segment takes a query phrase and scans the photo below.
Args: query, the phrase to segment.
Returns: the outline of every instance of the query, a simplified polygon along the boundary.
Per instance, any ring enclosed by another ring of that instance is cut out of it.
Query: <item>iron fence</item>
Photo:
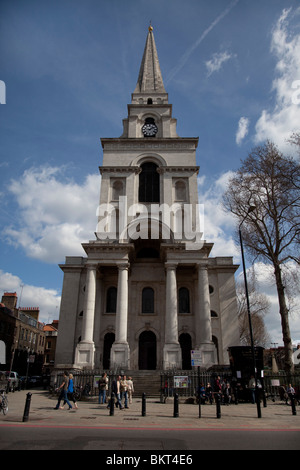
[[[197,394],[199,384],[205,388],[210,384],[214,392],[216,392],[216,380],[219,376],[221,383],[225,381],[230,384],[232,397],[235,397],[236,392],[241,400],[248,399],[248,379],[240,380],[233,375],[230,369],[226,370],[200,371],[200,374],[197,369],[189,370],[184,370],[171,369],[167,370],[154,372],[155,375],[160,375],[160,389],[157,394],[163,397],[173,397],[175,393],[180,397],[191,398],[195,398]],[[259,378],[262,385],[262,390],[264,397],[283,400],[283,392],[290,383],[295,388],[297,397],[300,397],[300,371],[294,374],[288,376],[285,372],[281,372],[274,374],[266,370],[263,377]],[[116,377],[125,373],[123,370],[87,370],[85,371],[72,371],[74,378],[74,385],[81,390],[82,397],[94,397],[98,395],[98,381],[104,371],[109,377],[109,394],[111,391],[111,384]],[[53,378],[52,386],[57,387],[63,382],[63,372],[59,370]]]

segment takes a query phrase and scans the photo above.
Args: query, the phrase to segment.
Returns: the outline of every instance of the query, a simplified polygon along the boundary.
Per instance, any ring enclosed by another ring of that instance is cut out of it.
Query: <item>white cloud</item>
[[[234,241],[232,236],[235,226],[235,221],[232,215],[224,211],[221,204],[222,196],[227,186],[229,178],[233,176],[233,172],[229,171],[219,176],[216,180],[208,182],[208,178],[198,178],[199,198],[199,203],[204,205],[204,239],[215,244],[211,253],[212,256],[233,256],[236,263],[239,259],[239,250]],[[204,188],[204,180],[206,188]]]
[[[205,62],[206,67],[208,71],[208,76],[212,75],[215,72],[219,71],[224,63],[231,59],[234,56],[226,51],[222,52],[213,54],[212,59],[209,60]]]
[[[245,117],[241,117],[238,124],[238,129],[236,135],[236,141],[237,145],[240,145],[248,133],[249,123],[249,119]]]
[[[40,311],[39,322],[50,323],[55,319],[58,319],[59,315],[59,309],[61,298],[59,294],[56,290],[24,284],[22,280],[17,276],[0,270],[0,290],[1,298],[4,292],[17,292],[18,300],[17,307],[39,307]]]
[[[286,147],[291,151],[290,145],[287,147],[286,139],[288,139],[293,132],[299,130],[300,114],[300,106],[295,97],[299,95],[295,89],[295,81],[299,79],[300,75],[300,33],[297,34],[293,32],[292,23],[292,16],[297,17],[300,13],[299,9],[293,12],[292,9],[284,9],[273,30],[271,44],[271,52],[276,56],[277,60],[275,71],[275,77],[272,84],[272,90],[275,95],[275,103],[273,109],[269,110],[265,109],[263,110],[259,119],[256,124],[256,135],[255,139],[257,143],[270,139],[276,143],[283,151]]]
[[[62,262],[67,255],[84,255],[81,243],[94,237],[97,222],[96,217],[97,202],[99,198],[100,175],[88,175],[82,185],[63,178],[63,168],[55,167],[40,168],[32,168],[24,172],[20,179],[11,181],[7,189],[14,197],[18,205],[18,209],[14,223],[4,229],[2,233],[8,242],[17,246],[21,246],[29,257],[52,263]]]

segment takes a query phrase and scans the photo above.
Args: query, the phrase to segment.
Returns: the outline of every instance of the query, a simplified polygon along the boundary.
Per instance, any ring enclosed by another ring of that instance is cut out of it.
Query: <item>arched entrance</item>
[[[182,333],[179,338],[179,342],[181,347],[182,353],[182,369],[189,370],[192,368],[191,363],[191,359],[192,341],[191,336],[187,333]]]
[[[103,355],[103,369],[110,369],[110,355],[112,344],[114,343],[115,339],[115,334],[110,332],[111,333],[106,333],[105,337],[104,335]]]
[[[156,370],[156,336],[153,332],[149,331],[145,331],[140,334],[139,339],[139,370]]]

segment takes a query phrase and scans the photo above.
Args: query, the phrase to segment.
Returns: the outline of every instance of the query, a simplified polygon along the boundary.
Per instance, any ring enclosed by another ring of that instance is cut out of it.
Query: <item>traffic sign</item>
[[[191,350],[191,365],[194,366],[198,366],[202,365],[202,354],[201,350],[197,349],[195,350]]]

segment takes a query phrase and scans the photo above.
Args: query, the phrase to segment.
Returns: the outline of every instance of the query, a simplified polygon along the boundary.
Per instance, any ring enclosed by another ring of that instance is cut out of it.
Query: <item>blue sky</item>
[[[164,82],[177,124],[177,132],[182,137],[200,136],[196,163],[200,165],[199,182],[199,202],[205,204],[205,239],[215,243],[213,255],[233,256],[236,263],[240,262],[239,248],[233,242],[234,220],[220,209],[219,202],[229,176],[253,147],[269,138],[288,154],[294,150],[285,142],[292,132],[299,130],[300,114],[300,8],[297,0],[151,0],[0,0],[0,130],[0,168],[1,174],[0,207],[1,234],[0,295],[5,291],[16,291],[22,307],[40,305],[42,322],[58,318],[63,275],[58,265],[69,255],[82,255],[81,242],[94,238],[98,200],[101,181],[98,169],[102,162],[101,137],[119,137],[122,133],[122,119],[127,116],[127,107],[136,84],[150,19],[153,27]],[[273,341],[282,344],[277,299],[271,282],[266,281],[265,266],[257,264],[260,289],[267,293],[272,303],[272,313],[265,318]],[[292,340],[300,341],[299,304],[291,315]]]

